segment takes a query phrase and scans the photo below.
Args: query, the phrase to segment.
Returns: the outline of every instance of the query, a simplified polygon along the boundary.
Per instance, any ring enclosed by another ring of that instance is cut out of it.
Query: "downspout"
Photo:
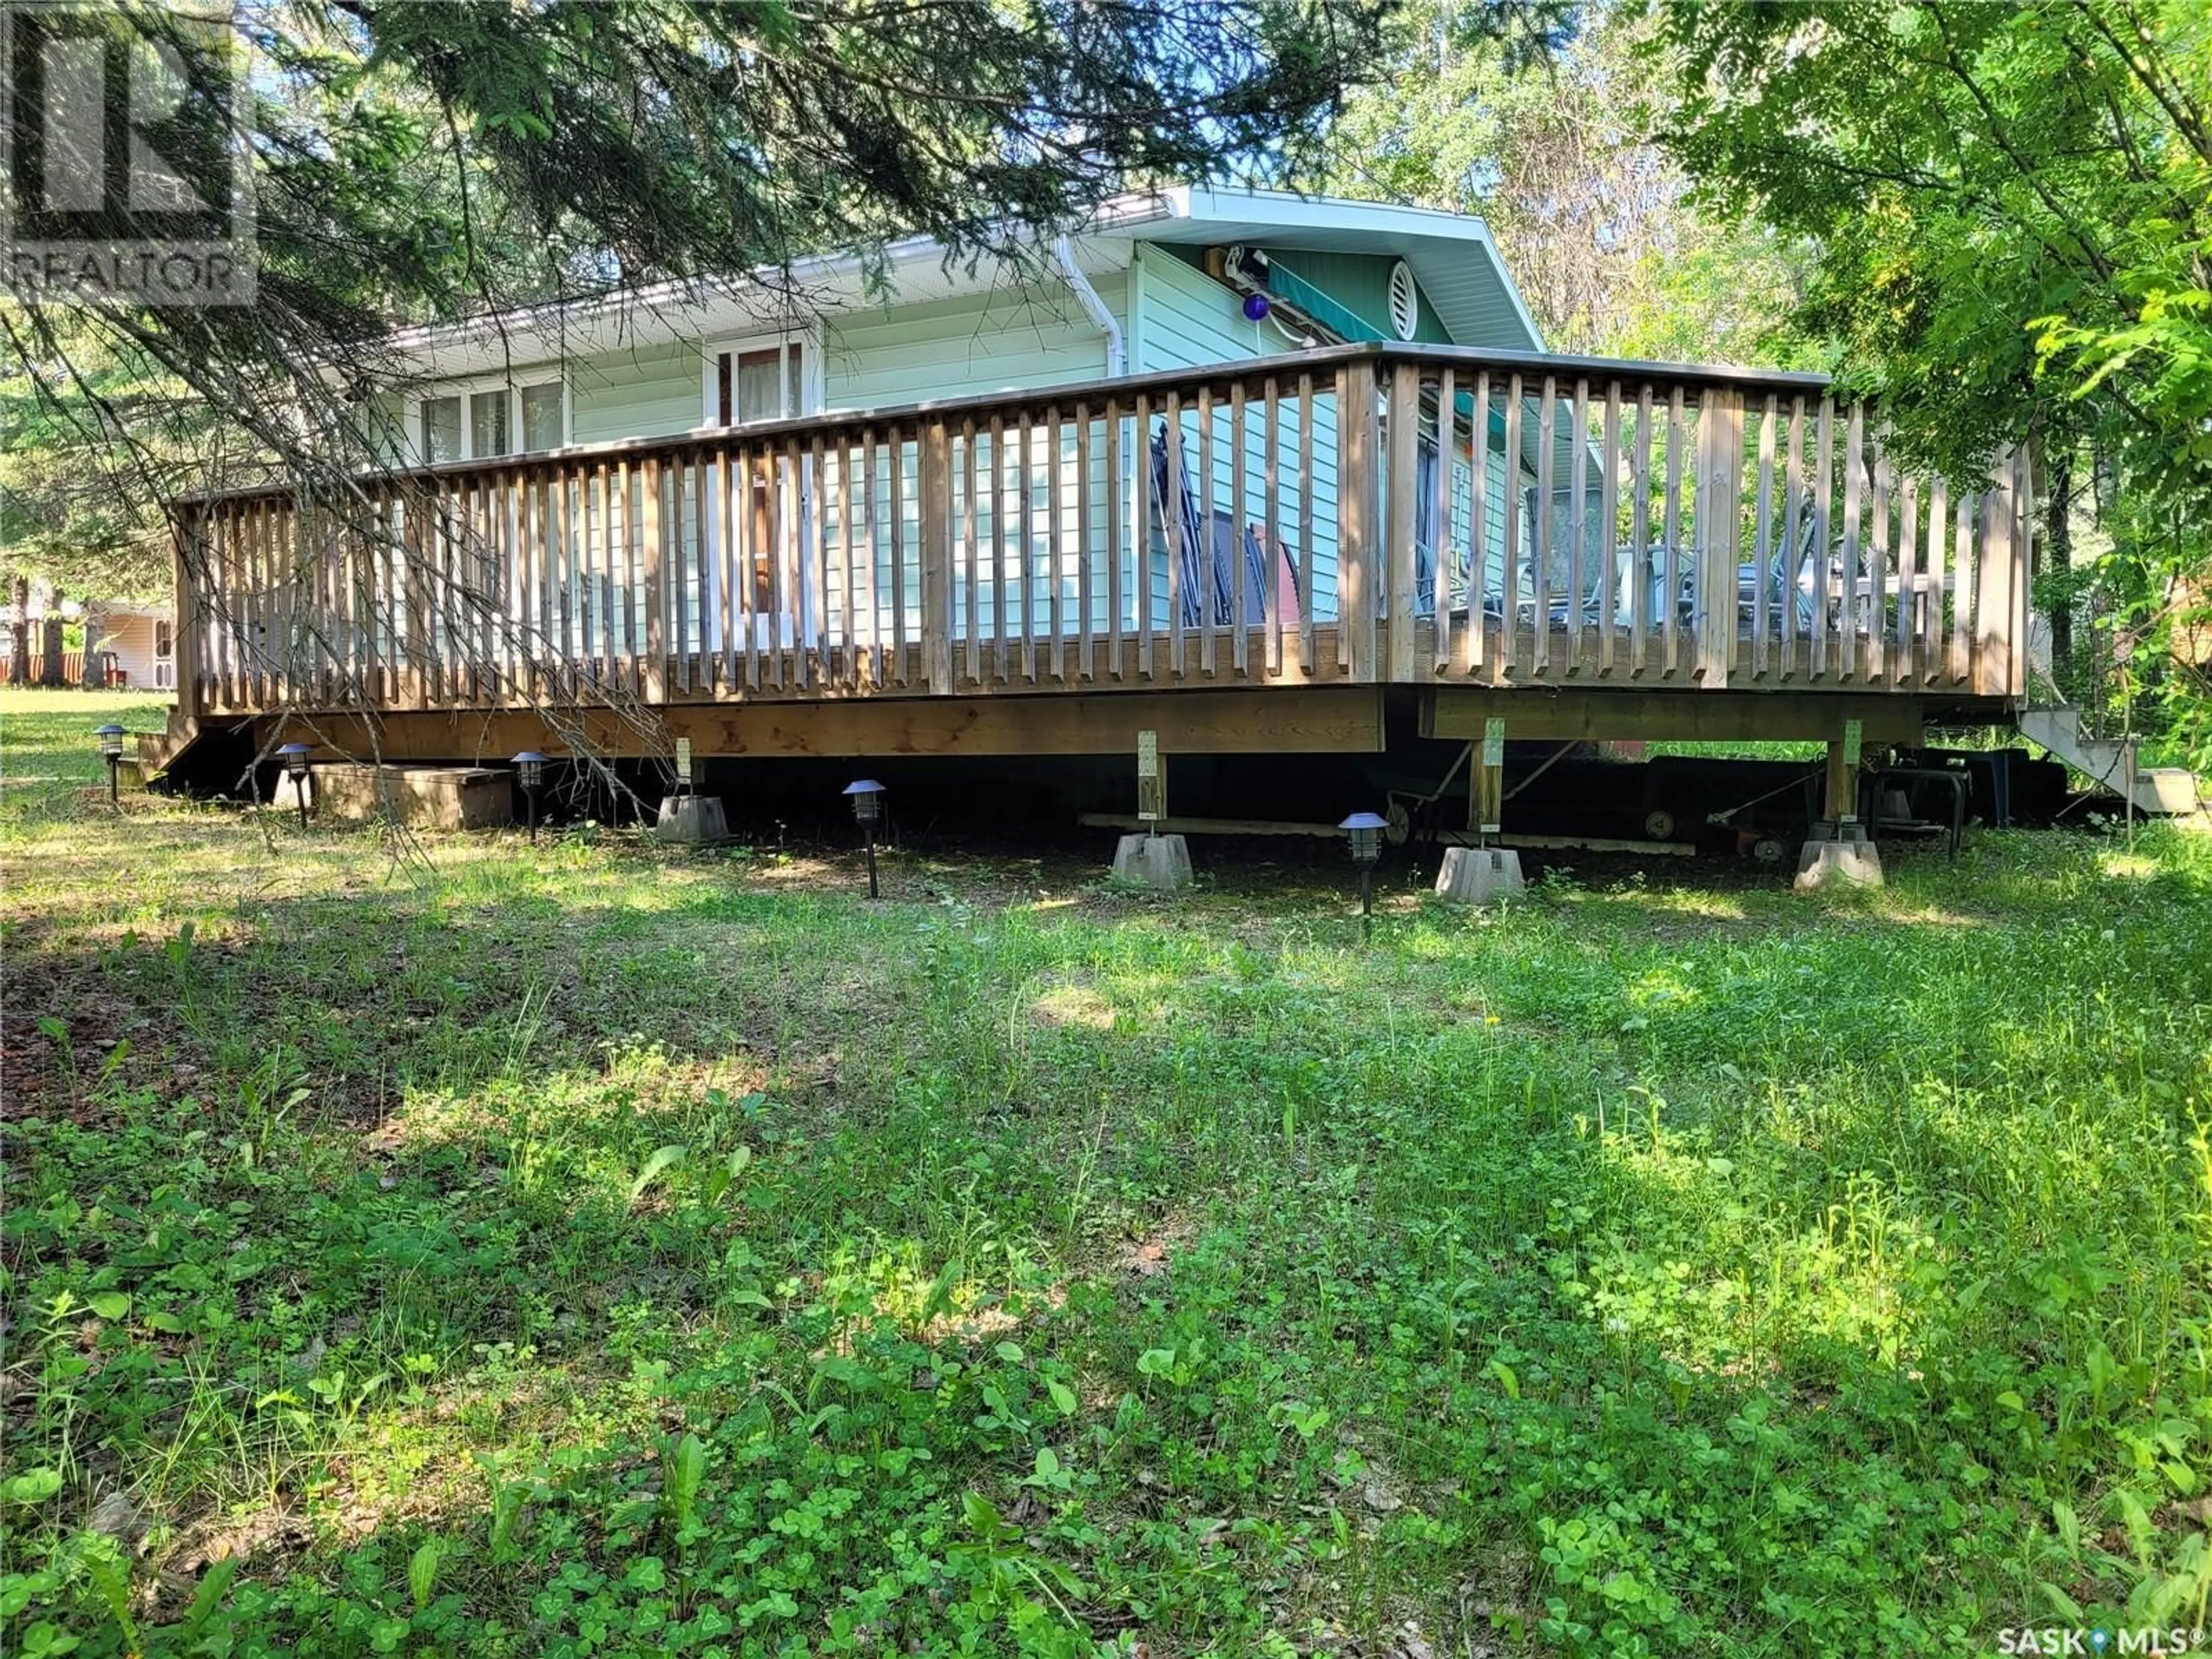
[[[1065,280],[1105,342],[1105,377],[1116,380],[1125,373],[1125,350],[1122,327],[1076,262],[1071,236],[1062,233],[1052,242],[1051,255]],[[1141,525],[1147,521],[1139,481],[1146,472],[1139,458],[1146,440],[1140,427],[1134,432],[1135,445],[1129,444],[1130,425],[1126,417],[1117,422],[1122,434],[1124,477],[1109,484],[1126,495],[1129,523]],[[1109,556],[1122,568],[1125,615],[1113,619],[1117,638],[1126,621],[1133,620],[1134,585],[1143,560],[1141,538],[1125,562],[1120,549],[1109,550]],[[1133,311],[1135,305],[1135,265],[1133,258],[1129,289]],[[1120,664],[1114,665],[1118,678]]]
[[[1124,343],[1121,325],[1076,262],[1070,236],[1064,234],[1055,238],[1051,249],[1052,257],[1062,276],[1105,341],[1106,378],[1119,378],[1124,372]]]

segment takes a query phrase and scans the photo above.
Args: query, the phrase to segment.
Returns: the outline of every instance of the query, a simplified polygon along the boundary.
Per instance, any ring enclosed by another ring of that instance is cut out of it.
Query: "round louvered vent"
[[[1404,341],[1411,341],[1415,337],[1419,319],[1418,295],[1413,274],[1409,267],[1402,259],[1392,267],[1389,287],[1389,304],[1391,322],[1397,337]]]

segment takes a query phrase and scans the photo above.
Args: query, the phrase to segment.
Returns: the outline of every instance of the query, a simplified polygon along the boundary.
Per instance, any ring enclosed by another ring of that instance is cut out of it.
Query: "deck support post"
[[[1111,867],[1114,878],[1170,893],[1190,884],[1194,873],[1186,837],[1181,835],[1161,835],[1156,827],[1168,818],[1164,764],[1155,729],[1138,732],[1138,819],[1144,828],[1139,833],[1120,838]]]
[[[1822,819],[1816,823],[1803,848],[1794,886],[1800,891],[1812,891],[1836,883],[1878,887],[1884,884],[1879,852],[1857,815],[1857,793],[1863,731],[1859,720],[1846,720],[1842,738],[1827,741]]]
[[[1525,884],[1518,853],[1496,845],[1502,830],[1503,780],[1505,720],[1502,717],[1486,718],[1480,750],[1471,755],[1469,828],[1478,838],[1474,848],[1447,848],[1434,890],[1445,899],[1480,905],[1523,890]]]
[[[1830,740],[1826,746],[1823,822],[1836,828],[1857,823],[1856,795],[1863,738],[1859,721],[1847,721],[1845,737]]]

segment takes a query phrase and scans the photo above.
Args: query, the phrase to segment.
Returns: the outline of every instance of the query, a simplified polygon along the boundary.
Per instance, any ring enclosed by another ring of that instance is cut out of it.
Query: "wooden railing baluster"
[[[1680,385],[1671,387],[1667,407],[1664,495],[1662,526],[1662,574],[1656,606],[1662,651],[1662,675],[1673,676],[1681,669],[1682,644],[1680,622],[1682,541],[1685,530],[1682,510],[1682,462],[1686,444],[1685,395]]]
[[[1384,439],[1387,451],[1380,591],[1383,615],[1382,657],[1370,670],[1397,684],[1411,680],[1416,659],[1413,616],[1417,583],[1418,477],[1420,385],[1419,365],[1401,362],[1392,369],[1388,392],[1388,412]]]
[[[1863,467],[1864,457],[1864,416],[1863,404],[1853,402],[1847,416],[1844,465],[1841,591],[1839,610],[1838,678],[1847,680],[1856,678],[1859,669],[1862,624],[1859,588],[1862,574]]]
[[[1042,573],[1046,587],[1045,620],[1049,632],[1045,669],[1054,681],[1064,684],[1068,678],[1065,659],[1066,637],[1063,591],[1065,568],[1065,510],[1063,430],[1058,405],[1048,405],[1043,420],[1048,462],[1044,477],[1046,532],[1043,540]]]
[[[1229,419],[1231,451],[1232,455],[1231,522],[1226,562],[1231,590],[1231,665],[1239,679],[1248,676],[1249,669],[1249,618],[1244,542],[1249,517],[1247,497],[1250,459],[1248,445],[1246,382],[1241,376],[1231,382]],[[1218,566],[1213,550],[1215,530],[1211,514],[1203,518],[1202,568],[1206,570],[1206,610],[1210,621],[1218,616],[1219,595],[1213,592]]]
[[[1452,572],[1457,543],[1453,532],[1452,514],[1456,451],[1456,387],[1453,370],[1448,366],[1442,370],[1437,385],[1438,460],[1434,510],[1437,528],[1432,556],[1431,604],[1436,640],[1433,670],[1439,677],[1449,672],[1452,658]],[[1474,434],[1474,444],[1480,448],[1484,438],[1479,428]]]
[[[1077,672],[1085,683],[1096,678],[1097,631],[1093,587],[1094,548],[1091,521],[1095,500],[1091,472],[1092,453],[1091,416],[1089,403],[1079,400],[1074,414],[1075,440],[1076,592],[1080,633],[1080,651]]]
[[[1940,684],[1950,678],[1945,644],[1949,586],[1946,554],[1949,540],[1950,519],[1948,480],[1938,473],[1930,481],[1928,514],[1926,554],[1928,602],[1918,622],[1921,678],[1927,684]]]
[[[1583,664],[1585,613],[1589,607],[1589,573],[1586,556],[1589,385],[1586,377],[1578,377],[1574,385],[1571,404],[1569,499],[1568,599],[1566,610],[1568,655],[1565,672],[1571,675],[1580,672]]]
[[[1212,551],[1215,518],[1216,420],[1215,389],[1212,385],[1202,385],[1198,390],[1195,404],[1199,450],[1196,483],[1199,545],[1188,555],[1190,566],[1198,574],[1199,592],[1180,598],[1174,608],[1178,619],[1185,605],[1194,605],[1199,616],[1199,667],[1208,678],[1218,676],[1219,663]],[[1176,658],[1181,667],[1180,644]]]
[[[1189,527],[1182,510],[1180,494],[1187,467],[1182,432],[1182,400],[1177,391],[1168,392],[1165,408],[1165,486],[1162,507],[1166,527],[1168,624],[1170,639],[1170,675],[1180,680],[1187,672],[1185,608],[1188,602],[1184,592],[1186,560],[1195,565],[1197,550],[1188,547]]]
[[[461,709],[630,691],[645,702],[1081,689],[1106,678],[1159,687],[1326,682],[1562,685],[1588,677],[1765,691],[1861,681],[1869,692],[1952,686],[1978,696],[2009,696],[2025,659],[2027,486],[2014,458],[1979,490],[1899,464],[1875,408],[1829,393],[1816,378],[1396,345],[1326,348],[1297,362],[1225,365],[866,416],[842,415],[366,477],[348,498],[301,505],[283,491],[242,492],[179,509],[179,535],[197,537],[179,636],[196,653],[181,697],[227,714],[329,705]]]
[[[1750,666],[1753,680],[1763,679],[1769,671],[1772,573],[1776,553],[1772,507],[1778,398],[1770,392],[1759,416],[1757,494],[1754,514],[1753,586]]]
[[[1648,382],[1638,387],[1636,411],[1636,430],[1632,464],[1631,597],[1632,614],[1631,673],[1641,677],[1651,668],[1650,638],[1654,567],[1650,541],[1651,434],[1655,410],[1654,391]]]
[[[1923,586],[1918,567],[1917,542],[1919,508],[1919,481],[1915,475],[1906,474],[1899,489],[1898,593],[1894,625],[1898,654],[1895,678],[1900,685],[1911,685],[1917,675],[1918,613]]]
[[[1338,660],[1340,670],[1356,683],[1373,682],[1380,677],[1377,629],[1383,532],[1382,515],[1376,365],[1373,359],[1356,359],[1340,367],[1337,385],[1339,463],[1337,607]]]
[[[1886,571],[1890,549],[1891,464],[1878,431],[1870,434],[1872,469],[1870,508],[1869,593],[1865,608],[1866,672],[1869,682],[1879,684],[1886,676],[1885,634],[1887,591]]]
[[[1814,493],[1812,557],[1814,586],[1811,598],[1812,629],[1808,655],[1810,673],[1817,680],[1828,672],[1827,650],[1834,599],[1830,547],[1831,512],[1834,486],[1833,402],[1823,396],[1818,410],[1814,465],[1810,486]]]
[[[1283,669],[1282,650],[1281,577],[1282,574],[1280,459],[1282,439],[1280,381],[1278,376],[1270,374],[1264,381],[1265,453],[1261,597],[1265,624],[1265,671],[1270,676],[1279,676]]]
[[[1600,501],[1601,577],[1595,590],[1598,615],[1598,673],[1610,676],[1615,665],[1617,613],[1621,595],[1620,551],[1618,522],[1620,481],[1622,459],[1622,404],[1620,383],[1615,380],[1607,383],[1603,416],[1603,450]]]
[[[1314,437],[1319,410],[1316,380],[1311,373],[1301,371],[1298,394],[1299,427],[1298,477],[1300,538],[1299,562],[1299,647],[1301,672],[1310,679],[1317,672],[1316,629],[1315,617],[1315,555],[1317,510],[1315,490]]]
[[[1487,611],[1489,588],[1489,510],[1491,376],[1487,368],[1478,371],[1470,429],[1473,463],[1469,565],[1467,595],[1467,643],[1463,651],[1466,670],[1471,676],[1485,672],[1487,660]],[[1514,477],[1512,463],[1507,463],[1507,478]],[[1505,491],[1510,503],[1510,486]]]
[[[1522,455],[1522,416],[1523,387],[1522,376],[1516,372],[1509,377],[1505,396],[1504,469],[1505,480],[1500,648],[1498,667],[1492,679],[1498,683],[1522,672],[1519,568],[1522,552],[1522,520],[1525,511],[1520,485]]]
[[[1535,508],[1532,515],[1532,672],[1539,678],[1546,677],[1551,664],[1551,568],[1553,552],[1553,498],[1555,477],[1556,377],[1547,374],[1541,380],[1537,442]]]

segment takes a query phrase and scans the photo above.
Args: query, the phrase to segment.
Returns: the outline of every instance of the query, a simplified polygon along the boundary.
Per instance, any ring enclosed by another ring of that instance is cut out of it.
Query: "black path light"
[[[869,875],[869,889],[872,900],[879,897],[875,851],[877,830],[882,813],[882,799],[885,787],[874,780],[864,779],[850,783],[842,793],[852,799],[854,815],[864,833]]]
[[[276,752],[280,758],[287,775],[295,781],[297,807],[301,827],[303,831],[307,828],[311,783],[309,764],[310,745],[303,742],[295,741],[280,745]]]
[[[1352,813],[1338,826],[1348,836],[1351,856],[1359,872],[1364,933],[1371,929],[1372,876],[1380,856],[1382,835],[1389,826],[1386,818],[1370,811]]]
[[[119,809],[118,773],[125,728],[111,721],[95,729],[100,748],[107,769],[111,804]]]
[[[524,750],[512,757],[512,763],[517,769],[519,781],[526,796],[529,840],[535,843],[538,821],[537,800],[543,781],[547,757],[538,751]]]

